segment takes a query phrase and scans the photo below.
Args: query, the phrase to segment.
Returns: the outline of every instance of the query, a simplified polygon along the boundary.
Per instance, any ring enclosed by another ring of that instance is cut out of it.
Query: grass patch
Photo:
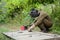
[[[12,39],[11,39],[2,34],[4,32],[8,32],[10,30],[6,27],[0,27],[0,40],[14,40]]]
[[[9,31],[9,29],[5,27],[0,27],[0,32],[5,32]]]
[[[6,37],[6,36],[1,33],[0,34],[0,40],[12,40],[14,39],[10,39]]]

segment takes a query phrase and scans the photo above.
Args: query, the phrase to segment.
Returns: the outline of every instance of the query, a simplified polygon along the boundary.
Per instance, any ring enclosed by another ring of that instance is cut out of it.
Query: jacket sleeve
[[[39,14],[39,17],[38,17],[36,22],[33,24],[36,26],[41,24],[43,20],[47,15],[48,14],[43,14],[43,12],[40,16]]]

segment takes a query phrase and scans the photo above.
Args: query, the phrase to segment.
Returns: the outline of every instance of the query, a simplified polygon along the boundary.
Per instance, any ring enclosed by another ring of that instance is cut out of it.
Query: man
[[[32,9],[30,15],[31,17],[36,18],[34,23],[28,28],[28,31],[31,31],[34,27],[38,26],[41,30],[43,32],[48,32],[50,30],[48,29],[52,27],[52,22],[50,16],[46,14],[47,13],[41,10],[40,11],[35,9]]]

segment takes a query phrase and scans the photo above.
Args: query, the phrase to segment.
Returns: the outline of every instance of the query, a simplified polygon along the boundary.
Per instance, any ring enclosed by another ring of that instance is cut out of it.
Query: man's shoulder
[[[47,14],[47,12],[43,11],[41,11],[41,14]]]
[[[44,15],[48,16],[47,12],[43,11],[40,11],[40,15],[38,16],[44,16]]]

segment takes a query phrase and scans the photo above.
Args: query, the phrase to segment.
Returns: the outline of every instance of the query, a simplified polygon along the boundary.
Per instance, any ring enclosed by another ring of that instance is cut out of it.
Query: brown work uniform
[[[51,27],[52,26],[52,22],[50,18],[46,13],[47,12],[40,11],[39,10],[40,14],[37,18],[34,23],[34,25],[39,27],[39,28],[44,30],[46,28],[47,29]]]

